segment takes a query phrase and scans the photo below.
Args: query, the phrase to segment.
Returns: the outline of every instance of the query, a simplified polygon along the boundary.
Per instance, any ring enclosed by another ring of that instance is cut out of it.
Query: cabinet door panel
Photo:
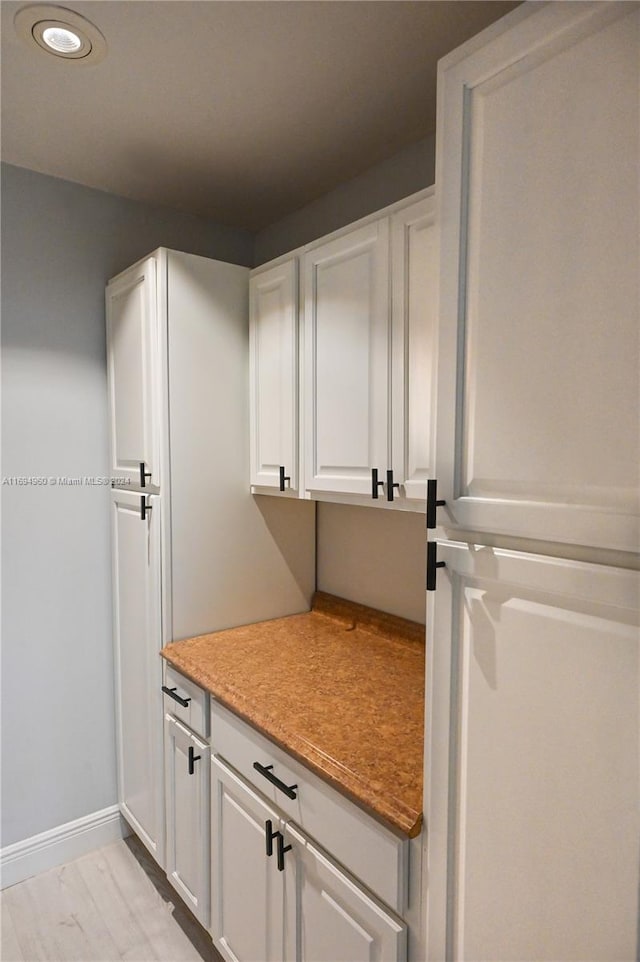
[[[158,450],[159,414],[158,373],[159,355],[156,292],[156,262],[152,257],[109,283],[106,294],[108,354],[108,374],[111,442],[111,477],[122,479],[122,483],[140,485],[140,462],[144,462],[146,472],[150,472],[151,477],[146,478],[146,485],[154,489],[160,485]]]
[[[143,522],[140,517],[140,495],[114,490],[112,497],[113,580],[115,661],[116,679],[119,801],[124,814],[159,863],[163,865],[164,815],[162,775],[162,666],[158,652],[162,646],[160,624],[160,506],[158,497],[146,496],[152,508]]]
[[[275,832],[280,823],[277,815],[229,769],[214,756],[211,761],[212,837],[212,936],[217,949],[231,962],[277,962],[283,958],[283,875],[277,871],[275,855],[267,859],[265,848],[265,821],[271,818]]]
[[[287,960],[303,962],[399,962],[406,957],[406,927],[371,898],[330,860],[301,835],[289,828],[285,834],[285,842],[292,844],[292,850],[285,855],[287,926]]]
[[[252,277],[250,283],[250,370],[251,406],[251,484],[279,488],[279,467],[283,466],[289,479],[287,490],[298,491],[298,335],[297,260],[292,259]]]
[[[563,542],[636,550],[639,542],[640,447],[638,429],[640,351],[638,330],[640,229],[639,222],[640,12],[635,4],[535,4],[533,13],[471,54],[445,60],[440,72],[439,181],[441,193],[440,349],[437,473],[447,508],[441,517],[461,527]]]
[[[306,487],[311,490],[370,495],[371,490],[371,468],[378,468],[382,480],[389,463],[389,333],[388,221],[383,220],[355,230],[312,249],[305,254],[305,288],[306,422],[305,455],[307,463]]]
[[[167,839],[166,866],[167,877],[204,926],[208,928],[210,907],[209,884],[210,873],[209,750],[207,746],[167,714],[165,718],[165,772]],[[193,773],[189,771],[189,748],[193,750]]]
[[[453,543],[438,543],[438,557],[447,564],[439,574],[429,633],[434,642],[430,674],[429,767],[426,817],[430,828],[430,941],[433,958],[543,960],[632,959],[637,951],[639,720],[638,714],[640,577],[637,572]],[[449,782],[449,796],[441,789]]]
[[[435,198],[433,194],[394,215],[391,222],[392,250],[393,397],[392,446],[394,479],[402,484],[404,496],[408,499],[426,501],[427,480],[434,475],[434,468],[437,311],[437,237],[435,215]]]

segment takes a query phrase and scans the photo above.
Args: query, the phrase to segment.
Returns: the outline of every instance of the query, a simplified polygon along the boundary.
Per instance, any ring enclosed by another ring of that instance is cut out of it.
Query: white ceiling
[[[256,231],[435,130],[436,60],[518,4],[511,2],[424,0],[286,0],[194,0],[84,0],[67,4],[94,23],[107,38],[108,56],[96,66],[73,64],[30,48],[15,34],[13,17],[26,4],[2,0],[2,160],[127,197],[206,215],[224,223]]]

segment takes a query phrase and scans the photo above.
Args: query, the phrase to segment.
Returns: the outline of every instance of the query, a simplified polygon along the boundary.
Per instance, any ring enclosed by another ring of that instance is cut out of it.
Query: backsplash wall
[[[317,519],[317,589],[421,623],[425,623],[425,579],[426,537],[424,514],[329,503],[319,503]]]

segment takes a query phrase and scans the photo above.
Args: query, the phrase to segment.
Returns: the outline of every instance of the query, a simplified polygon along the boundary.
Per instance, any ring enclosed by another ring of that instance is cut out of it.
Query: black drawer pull
[[[145,462],[139,462],[140,480],[140,487],[146,487],[146,477],[151,478],[152,475],[151,472],[145,472]]]
[[[379,495],[378,488],[384,486],[384,482],[378,480],[379,473],[377,468],[372,468],[371,471],[372,499],[378,499]]]
[[[394,502],[394,488],[398,488],[399,490],[400,484],[393,481],[393,470],[387,470],[386,474],[387,480],[386,484],[387,486],[387,501]]]
[[[273,831],[273,824],[271,818],[265,821],[265,831],[266,853],[267,857],[271,857],[273,853],[273,839],[278,837],[280,834],[279,830]]]
[[[436,509],[437,507],[446,505],[446,500],[437,499],[437,479],[428,479],[427,484],[426,517],[426,525],[427,529],[432,529],[436,528]]]
[[[284,837],[281,832],[277,832],[277,867],[280,872],[284,871],[285,866],[284,863],[284,854],[292,849],[292,845],[284,846]]]
[[[140,519],[145,521],[148,513],[152,511],[152,505],[148,504],[145,495],[140,495]]]
[[[181,705],[183,707],[188,707],[190,702],[191,698],[183,698],[176,693],[177,689],[175,688],[169,688],[163,685],[161,691],[168,695]]]
[[[290,482],[291,478],[285,475],[285,467],[280,465],[279,470],[279,490],[282,492],[286,491],[285,482]]]
[[[297,784],[290,786],[288,786],[273,774],[272,773],[273,765],[263,766],[258,762],[254,762],[253,767],[276,787],[291,799],[295,800],[297,796],[295,789],[297,789]]]
[[[445,561],[437,561],[437,542],[427,542],[426,586],[427,591],[436,591],[436,569],[446,567]]]
[[[201,759],[201,755],[195,756],[195,751],[193,746],[189,746],[188,755],[188,769],[189,775],[193,775],[195,772],[195,762]]]

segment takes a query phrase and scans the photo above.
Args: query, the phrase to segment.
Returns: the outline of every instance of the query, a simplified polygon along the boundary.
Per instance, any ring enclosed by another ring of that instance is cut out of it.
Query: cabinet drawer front
[[[390,831],[327,783],[220,704],[211,700],[211,742],[213,754],[222,758],[246,779],[264,796],[278,806],[283,815],[305,831],[388,905],[402,915],[406,906],[408,866],[408,840]],[[292,798],[282,789],[292,786],[296,798]],[[267,776],[254,767],[255,763],[268,772]],[[270,779],[277,779],[283,788]]]
[[[164,710],[184,723],[197,734],[206,739],[209,734],[208,724],[209,720],[207,703],[208,695],[197,685],[175,670],[170,665],[166,664],[165,669],[165,688],[174,689],[175,698],[164,692]],[[188,702],[187,706],[182,705],[177,698]]]

